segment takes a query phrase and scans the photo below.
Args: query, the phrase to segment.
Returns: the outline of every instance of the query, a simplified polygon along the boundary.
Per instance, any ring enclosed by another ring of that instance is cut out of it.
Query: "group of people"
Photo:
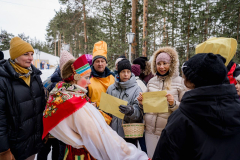
[[[150,61],[145,57],[139,57],[133,60],[133,65],[124,55],[116,59],[114,73],[107,66],[107,44],[103,40],[94,44],[92,56],[83,55],[76,59],[67,51],[61,52],[59,68],[54,72],[51,79],[53,83],[49,92],[46,97],[40,76],[41,72],[32,65],[34,51],[31,45],[18,37],[14,37],[10,43],[10,59],[0,61],[0,160],[33,160],[36,153],[39,160],[46,159],[52,145],[53,159],[70,160],[76,159],[87,160],[120,160],[124,159],[135,160],[176,160],[211,159],[215,160],[239,159],[240,135],[240,67],[232,61],[237,48],[237,40],[230,38],[212,38],[196,46],[196,54],[183,64],[180,72],[178,53],[173,47],[162,47],[155,51]],[[153,92],[167,90],[166,98],[168,105],[168,113],[145,113],[143,107],[143,92]],[[119,110],[125,117],[121,119],[109,113],[99,110],[101,96],[103,92],[128,102],[128,105],[119,105]],[[143,137],[137,138],[125,137],[122,123],[145,123],[145,130]],[[140,143],[141,150],[137,148]]]

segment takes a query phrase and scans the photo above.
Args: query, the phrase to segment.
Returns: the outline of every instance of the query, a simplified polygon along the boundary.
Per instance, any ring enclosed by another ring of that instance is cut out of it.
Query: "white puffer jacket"
[[[158,76],[153,77],[148,83],[147,86],[147,92],[159,91],[166,90],[167,92],[168,93],[173,95],[176,103],[173,107],[169,107],[169,109],[168,113],[146,113],[144,116],[145,123],[146,129],[146,133],[152,134],[160,136],[162,131],[165,127],[167,123],[167,120],[171,113],[176,110],[179,106],[182,97],[186,90],[186,88],[184,84],[184,80],[179,76],[179,70],[178,72],[179,67],[178,52],[177,54],[176,50],[170,47],[163,47],[156,51],[153,55],[152,69],[152,73],[156,74],[157,73],[156,62],[156,57],[162,52],[168,53],[171,57],[171,62],[170,66],[169,73],[168,75],[164,77]]]

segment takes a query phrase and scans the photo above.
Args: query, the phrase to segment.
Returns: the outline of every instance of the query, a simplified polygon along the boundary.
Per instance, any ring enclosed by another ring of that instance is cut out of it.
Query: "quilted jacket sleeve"
[[[0,86],[0,143],[1,141],[0,149],[0,153],[8,150],[9,149],[8,134],[7,115],[6,113],[7,111],[6,102],[5,97],[6,99],[5,93]]]
[[[130,116],[128,116],[129,118],[135,121],[139,121],[142,120],[143,117],[142,114],[143,111],[142,108],[139,107],[139,104],[137,98],[140,92],[142,92],[140,88],[141,87],[138,87],[135,92],[133,96],[133,101],[129,103],[133,106],[134,110],[134,113]]]

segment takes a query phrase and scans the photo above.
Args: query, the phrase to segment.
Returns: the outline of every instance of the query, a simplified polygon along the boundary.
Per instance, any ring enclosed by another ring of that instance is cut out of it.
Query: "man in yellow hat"
[[[226,66],[228,70],[227,78],[228,77],[230,84],[237,84],[237,82],[235,78],[239,75],[240,75],[240,66],[232,61],[233,58],[236,53],[237,47],[237,43],[236,39],[231,38],[219,37],[220,38],[213,37],[202,43],[196,46],[195,52],[196,54],[201,53],[208,53],[219,54],[226,59],[225,67]]]
[[[95,102],[97,107],[99,106],[100,102],[101,94],[102,92],[106,92],[108,87],[113,84],[115,80],[114,75],[108,68],[107,65],[107,46],[106,42],[102,41],[100,41],[94,44],[92,65],[91,70],[92,70],[91,75],[92,76],[90,80],[91,84],[88,87],[88,95],[93,103],[94,102]]]

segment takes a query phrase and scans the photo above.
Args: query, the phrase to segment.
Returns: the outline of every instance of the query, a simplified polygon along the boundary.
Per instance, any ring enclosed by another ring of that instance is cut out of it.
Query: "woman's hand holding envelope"
[[[167,100],[170,106],[172,106],[174,103],[174,98],[171,94],[167,94],[167,96],[166,94]]]
[[[137,99],[140,105],[141,104],[142,106],[143,95],[142,97],[142,92],[140,92],[138,97],[137,98]]]

